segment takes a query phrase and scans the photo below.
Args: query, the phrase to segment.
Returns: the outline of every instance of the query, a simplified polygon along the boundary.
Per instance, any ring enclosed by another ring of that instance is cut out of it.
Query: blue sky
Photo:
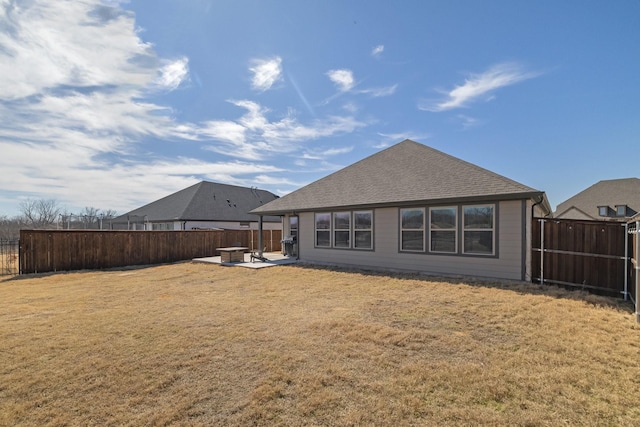
[[[636,0],[470,1],[228,0],[80,1],[0,0],[0,215],[14,216],[22,199],[53,198],[72,213],[87,206],[124,212],[203,180],[257,187],[283,195],[408,137],[547,193],[552,207],[600,180],[640,176],[640,2]]]

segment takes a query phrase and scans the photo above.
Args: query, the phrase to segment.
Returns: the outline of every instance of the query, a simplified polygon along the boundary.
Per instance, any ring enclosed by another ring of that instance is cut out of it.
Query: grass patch
[[[294,266],[255,270],[200,264],[183,263],[138,269],[22,277],[0,281],[0,425],[206,425],[478,425],[637,425],[640,415],[640,331],[629,305],[617,300],[529,284],[441,281],[415,276],[394,276]]]

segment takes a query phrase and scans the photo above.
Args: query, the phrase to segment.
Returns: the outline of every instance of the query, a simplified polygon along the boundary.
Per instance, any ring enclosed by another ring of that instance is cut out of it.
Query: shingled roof
[[[576,210],[584,213],[586,217],[599,220],[604,218],[599,215],[598,206],[609,206],[612,210],[618,205],[627,205],[629,211],[626,216],[632,216],[637,215],[640,210],[640,178],[626,178],[622,179],[602,180],[563,202],[558,205],[554,217],[563,218],[571,218],[575,215],[570,211]]]
[[[251,212],[258,214],[282,214],[286,212],[358,207],[395,206],[423,203],[449,203],[469,201],[520,199],[543,197],[548,206],[544,193],[472,164],[411,140],[405,140],[340,170],[289,194],[255,209]]]
[[[251,210],[278,198],[277,196],[268,191],[245,187],[203,181],[129,212],[117,218],[112,221],[117,223],[119,219],[126,221],[128,216],[146,217],[147,221],[257,221],[257,216],[247,213]],[[265,221],[279,222],[281,218],[275,217],[264,217]]]

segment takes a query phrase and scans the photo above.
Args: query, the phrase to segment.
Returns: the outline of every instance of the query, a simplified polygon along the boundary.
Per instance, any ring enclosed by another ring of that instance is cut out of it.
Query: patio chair
[[[263,250],[264,251],[254,250],[252,251],[250,257],[250,261],[253,263],[255,259],[257,259],[263,262],[267,262],[269,261],[267,258],[263,256],[263,252],[266,252],[267,248],[266,245]]]

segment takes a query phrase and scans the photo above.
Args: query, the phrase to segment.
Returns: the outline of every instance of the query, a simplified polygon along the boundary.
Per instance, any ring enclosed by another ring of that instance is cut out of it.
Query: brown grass
[[[335,425],[638,425],[640,418],[640,331],[627,302],[527,284],[440,281],[414,276],[392,276],[294,266],[254,270],[200,264],[183,263],[138,269],[22,277],[0,283],[0,425],[102,425],[240,425]]]

